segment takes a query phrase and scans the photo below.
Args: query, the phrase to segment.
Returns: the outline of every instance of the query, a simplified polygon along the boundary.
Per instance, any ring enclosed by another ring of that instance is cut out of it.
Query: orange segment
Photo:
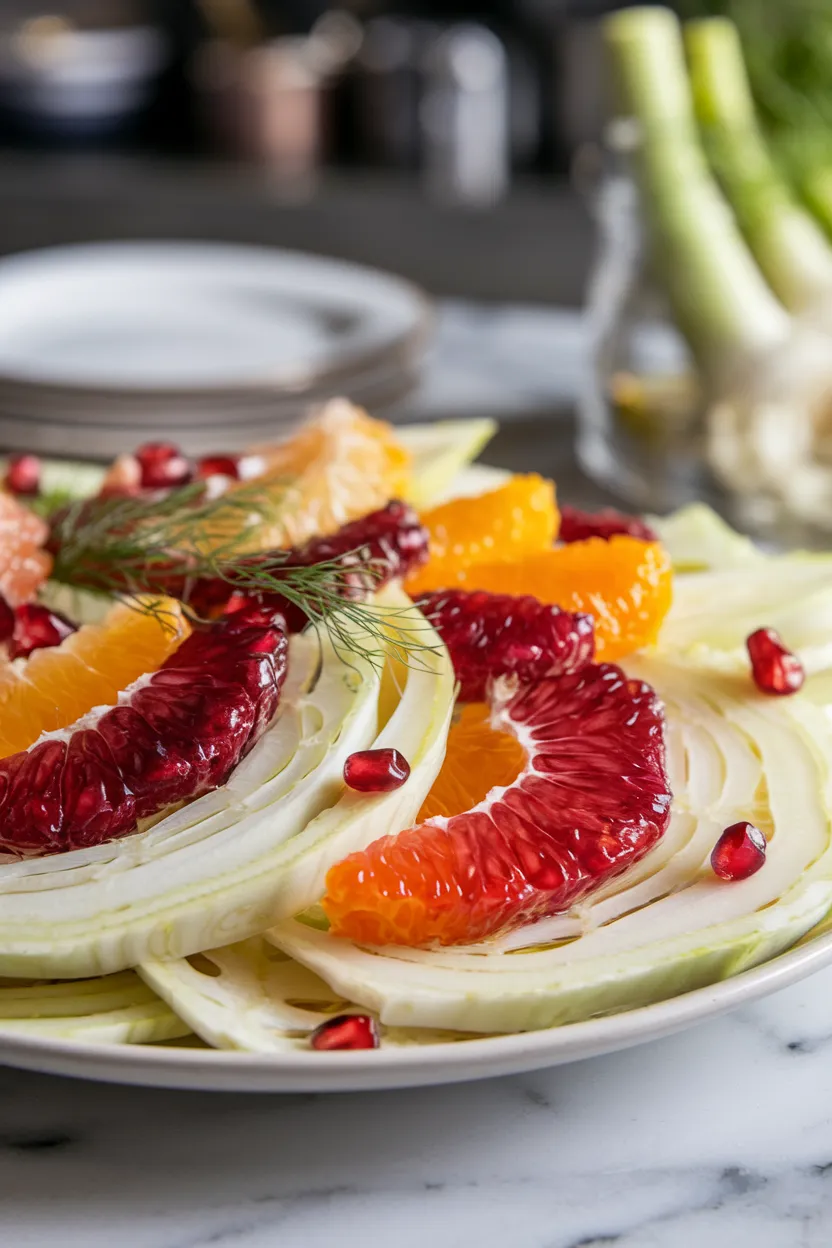
[[[263,468],[256,478],[275,485],[276,516],[257,530],[258,549],[297,544],[313,536],[333,532],[347,522],[385,505],[391,498],[403,496],[409,484],[411,455],[397,440],[390,425],[374,419],[345,400],[335,400],[327,404],[318,417],[285,442],[251,448],[249,454],[263,459]],[[285,494],[280,483],[287,482]]]
[[[430,561],[408,579],[406,587],[410,594],[464,583],[457,578],[469,568],[477,564],[513,560],[551,548],[558,531],[559,519],[553,483],[535,474],[515,476],[497,489],[476,497],[455,499],[430,510],[420,517],[430,536]]]
[[[481,703],[471,703],[462,707],[450,728],[443,765],[418,815],[418,825],[435,816],[449,817],[462,813],[482,801],[492,788],[510,785],[517,778],[526,761],[525,751],[513,735],[491,728],[489,707]]]
[[[592,538],[528,556],[513,563],[478,564],[459,571],[453,583],[468,590],[481,589],[515,595],[529,594],[573,612],[586,612],[595,618],[597,660],[609,662],[654,642],[672,601],[672,571],[669,556],[660,542],[649,543],[627,536],[616,536],[609,540]]]
[[[13,607],[31,599],[39,586],[48,577],[52,564],[51,556],[41,548],[48,535],[48,528],[44,521],[8,494],[0,494],[0,591]]]
[[[143,674],[156,670],[183,640],[189,629],[178,604],[166,599],[158,614],[148,614],[122,604],[114,606],[101,624],[84,626],[57,647],[35,651],[25,663],[8,664],[0,669],[0,757],[28,748],[42,733],[64,728],[95,707],[115,704],[118,694]]]

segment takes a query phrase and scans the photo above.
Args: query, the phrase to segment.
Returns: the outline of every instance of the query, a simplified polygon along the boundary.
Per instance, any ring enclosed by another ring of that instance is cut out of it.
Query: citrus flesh
[[[48,528],[44,521],[9,494],[0,493],[0,592],[13,608],[29,600],[48,576],[52,565],[52,558],[42,547],[48,537]]]
[[[37,650],[24,662],[0,666],[0,758],[30,747],[43,733],[65,728],[95,707],[114,703],[120,693],[141,676],[159,668],[190,631],[178,603],[169,599],[154,602],[152,611],[117,603],[100,624],[83,626],[55,648]]]
[[[389,500],[406,495],[410,481],[411,455],[397,440],[392,428],[344,400],[332,400],[317,417],[284,442],[251,447],[248,456],[262,460],[255,480],[261,482],[274,501],[273,512],[251,537],[256,550],[298,544],[316,536],[329,534],[348,522],[384,506]]]
[[[323,906],[334,934],[362,944],[424,946],[472,943],[565,909],[642,857],[660,838],[669,822],[671,797],[665,766],[664,722],[661,704],[649,686],[630,679],[612,664],[589,665],[577,674],[543,680],[514,693],[498,689],[491,700],[496,728],[515,735],[527,758],[522,773],[504,788],[496,788],[462,814],[437,815],[400,834],[383,837],[329,869]],[[455,781],[451,767],[442,789],[432,794],[434,805],[456,806],[471,780]],[[505,760],[507,774],[516,763],[516,757]]]
[[[406,589],[412,595],[428,590],[469,584],[464,578],[471,568],[479,564],[518,560],[551,547],[557,535],[559,519],[553,483],[535,474],[513,476],[504,485],[476,497],[455,499],[422,513],[420,518],[429,532],[429,563],[408,579]]]

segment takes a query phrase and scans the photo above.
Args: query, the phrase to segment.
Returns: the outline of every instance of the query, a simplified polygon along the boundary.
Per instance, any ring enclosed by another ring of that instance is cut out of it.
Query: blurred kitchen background
[[[160,240],[264,246],[368,265],[406,279],[436,302],[431,311],[418,291],[372,289],[373,276],[318,271],[349,300],[318,305],[301,358],[289,358],[312,270],[262,272],[253,256],[153,257],[161,286],[134,253],[63,259],[0,271],[0,439],[7,449],[105,457],[156,424],[181,421],[186,442],[211,404],[216,428],[233,419],[238,444],[271,421],[286,427],[311,401],[343,388],[380,414],[411,420],[490,415],[506,423],[492,454],[509,468],[537,463],[590,501],[611,492],[633,507],[661,511],[703,496],[744,527],[783,536],[783,516],[796,517],[795,541],[832,535],[832,143],[832,0],[675,0],[681,18],[726,13],[738,22],[680,26],[672,11],[610,22],[610,0],[118,0],[1,0],[0,5],[0,257],[66,244]],[[617,128],[610,84],[612,62],[629,93],[624,110],[639,132]],[[282,329],[261,300],[258,323],[253,292],[261,278],[282,301]],[[232,310],[232,286],[247,283],[251,325]],[[383,330],[389,298],[405,318],[396,334]],[[280,339],[283,356],[270,375],[270,343]],[[216,283],[212,309],[199,293],[209,276]],[[192,355],[176,373],[180,338]],[[744,325],[767,326],[753,343]]]
[[[47,5],[3,0],[0,11],[0,252],[63,242],[134,236],[221,239],[296,247],[391,268],[439,295],[543,301],[575,306],[582,301],[592,244],[592,226],[570,173],[601,130],[603,103],[597,22],[604,0],[343,0],[332,7],[326,0],[59,0]]]

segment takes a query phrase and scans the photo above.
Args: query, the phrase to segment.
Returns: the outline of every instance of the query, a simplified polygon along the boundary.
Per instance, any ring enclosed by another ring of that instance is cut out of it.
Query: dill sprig
[[[291,493],[291,482],[265,492],[261,483],[253,482],[215,498],[206,497],[204,483],[195,483],[151,500],[119,497],[89,500],[70,505],[53,518],[51,544],[54,556],[52,580],[127,601],[135,609],[161,617],[165,610],[161,595],[180,599],[193,618],[199,620],[200,591],[218,591],[217,602],[233,593],[285,602],[303,614],[319,635],[326,633],[336,653],[346,664],[359,657],[379,669],[388,654],[410,667],[435,648],[418,636],[430,627],[416,612],[364,600],[384,580],[385,565],[351,551],[334,559],[303,565],[293,564],[291,550],[251,554],[259,527],[273,522]]]

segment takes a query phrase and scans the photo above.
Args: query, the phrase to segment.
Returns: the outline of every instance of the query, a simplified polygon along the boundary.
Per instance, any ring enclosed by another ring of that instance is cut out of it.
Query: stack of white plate
[[[0,262],[0,447],[9,450],[106,459],[145,440],[174,440],[191,454],[229,451],[282,434],[314,405],[340,393],[378,414],[405,395],[416,381],[431,329],[430,307],[422,293],[404,281],[367,268],[286,251],[238,246],[180,243],[126,243],[61,248],[19,255]]]

